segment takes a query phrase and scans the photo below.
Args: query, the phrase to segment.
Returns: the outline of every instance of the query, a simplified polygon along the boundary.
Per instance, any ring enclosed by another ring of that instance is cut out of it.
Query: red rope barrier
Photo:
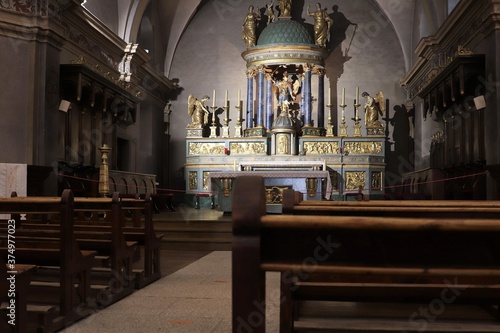
[[[372,190],[383,191],[386,189],[408,187],[425,184],[449,181],[466,178],[470,178],[486,174],[488,172],[484,172],[467,175],[453,177],[441,179],[422,182],[419,182],[404,184],[381,187],[383,188],[379,189],[380,188],[374,189],[370,188],[364,190]],[[85,178],[58,173],[56,174],[62,177],[97,183],[101,181]],[[117,183],[107,182],[108,185],[113,184],[116,186],[120,186],[129,187],[137,189],[146,189],[149,187],[133,185]],[[189,192],[185,190],[180,190],[165,188],[156,187],[156,191],[173,192],[186,193]],[[219,192],[211,191],[199,192],[195,191],[188,191],[194,194],[199,193],[207,193],[216,194]],[[335,192],[340,193],[340,191],[336,190],[336,191],[332,191],[332,195]],[[355,193],[354,190],[348,192]]]

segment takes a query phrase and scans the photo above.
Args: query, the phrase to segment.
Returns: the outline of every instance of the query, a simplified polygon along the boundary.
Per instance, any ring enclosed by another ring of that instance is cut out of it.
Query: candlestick
[[[344,105],[345,105],[345,86],[342,90],[342,99],[341,104]]]
[[[357,116],[357,109],[356,104],[357,106],[357,102],[358,101],[354,100],[354,119],[355,119],[359,118]]]
[[[340,105],[342,112],[341,123],[339,127],[340,128],[339,135],[341,137],[346,137],[347,135],[347,126],[345,120],[344,110],[346,106],[344,102],[342,105]]]
[[[216,91],[214,88],[213,93],[213,102],[212,107],[215,107],[216,103],[215,105],[216,101]]]

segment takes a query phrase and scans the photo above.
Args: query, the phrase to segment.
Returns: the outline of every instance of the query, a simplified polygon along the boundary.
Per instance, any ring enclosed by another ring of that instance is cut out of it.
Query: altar
[[[266,209],[268,213],[281,213],[282,195],[284,189],[293,189],[304,194],[303,200],[315,200],[330,199],[332,189],[330,176],[328,171],[312,171],[306,170],[292,171],[288,170],[278,171],[274,170],[272,171],[266,170],[264,171],[248,171],[214,172],[209,175],[209,182],[210,186],[209,191],[217,194],[217,204],[218,210],[225,212],[231,212],[232,202],[232,187],[235,180],[238,176],[251,175],[259,175],[263,177],[266,191]]]
[[[186,138],[187,157],[185,165],[186,191],[194,196],[201,193],[213,198],[202,197],[206,207],[217,202],[220,210],[227,211],[230,195],[232,180],[240,175],[260,173],[268,178],[266,185],[273,186],[273,205],[279,205],[280,191],[289,186],[304,194],[304,200],[346,200],[353,198],[351,194],[361,192],[365,198],[375,199],[383,197],[383,187],[385,175],[385,137],[335,137],[331,138],[319,137],[301,137],[298,141],[299,150],[304,153],[296,155],[273,155],[269,153],[270,140],[266,138]],[[317,187],[312,196],[314,181],[310,180],[308,185],[306,179],[317,179]],[[242,150],[234,147],[248,147]],[[224,198],[224,187],[227,191]]]
[[[288,15],[281,15],[273,22],[269,22],[256,39],[251,41],[241,55],[246,63],[246,93],[238,92],[236,101],[229,101],[228,89],[221,104],[216,101],[216,90],[212,93],[211,107],[204,104],[210,98],[206,95],[198,99],[190,94],[188,98],[188,113],[192,118],[186,129],[186,159],[185,168],[186,192],[196,198],[208,200],[211,205],[216,202],[218,209],[227,212],[231,211],[233,181],[240,175],[255,174],[262,175],[266,186],[268,211],[281,211],[282,191],[289,187],[304,194],[304,200],[347,200],[353,198],[352,193],[362,193],[366,199],[384,198],[386,134],[384,124],[377,118],[385,113],[385,101],[381,91],[371,100],[368,92],[360,95],[366,99],[366,103],[361,109],[359,86],[346,98],[345,88],[338,97],[332,96],[332,86],[325,88],[325,59],[330,53],[322,44],[318,45],[309,30]],[[352,110],[345,102],[354,96]],[[347,111],[355,116],[351,119],[345,115]],[[368,118],[362,120],[360,114]]]

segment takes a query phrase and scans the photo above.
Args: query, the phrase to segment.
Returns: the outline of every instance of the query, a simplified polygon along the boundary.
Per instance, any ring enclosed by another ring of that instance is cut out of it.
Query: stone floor
[[[231,333],[231,251],[215,251],[170,275],[166,276],[152,284],[136,292],[122,300],[84,319],[61,331],[67,333],[83,333],[87,332],[112,333],[166,332],[207,333]],[[268,304],[268,322],[267,326],[269,332],[278,332],[278,302],[272,299],[279,287],[279,274],[268,274],[268,288],[270,300]]]

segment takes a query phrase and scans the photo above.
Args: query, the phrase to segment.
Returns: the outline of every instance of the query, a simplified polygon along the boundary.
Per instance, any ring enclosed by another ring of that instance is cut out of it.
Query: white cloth
[[[27,196],[27,164],[0,163],[0,197],[10,197],[13,191],[16,192],[18,197],[23,197]],[[0,219],[9,219],[11,215],[5,214],[0,214]]]

